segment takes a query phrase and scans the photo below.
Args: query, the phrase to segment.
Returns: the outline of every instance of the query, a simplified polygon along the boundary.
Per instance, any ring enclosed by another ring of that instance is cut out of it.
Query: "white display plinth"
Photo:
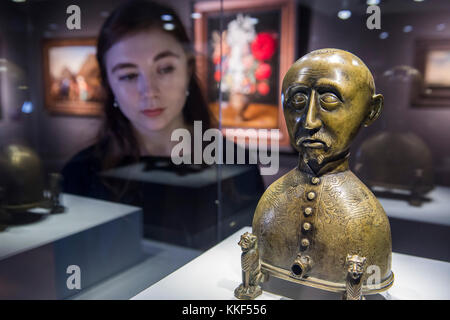
[[[143,258],[141,245],[142,233],[142,210],[137,207],[66,194],[62,194],[62,203],[66,208],[66,212],[59,214],[41,214],[41,218],[31,223],[10,225],[0,233],[0,299],[62,299],[81,292],[84,289],[116,273],[132,266]],[[73,288],[67,285],[67,280],[73,273],[68,266],[79,266],[81,289]]]
[[[380,197],[378,199],[383,207],[390,220],[393,252],[400,252],[404,254],[417,256],[450,262],[450,252],[448,245],[450,242],[450,188],[437,186],[432,191],[424,196],[429,200],[423,202],[421,206],[412,206],[405,200],[391,199]]]
[[[424,201],[421,206],[412,206],[405,200],[391,199],[380,197],[378,199],[382,205],[389,217],[390,218],[394,218],[413,221],[420,223],[425,223],[445,226],[450,228],[450,188],[438,186],[424,196],[429,201]]]
[[[235,299],[234,290],[241,282],[241,265],[240,260],[241,250],[237,243],[242,233],[251,232],[251,227],[245,227],[189,263],[132,298],[140,300],[147,299],[165,299],[220,300]],[[395,275],[394,285],[383,296],[388,299],[450,299],[450,263],[401,254],[393,253],[392,258],[392,269]],[[303,294],[296,294],[306,299],[321,298],[322,291],[297,285],[297,291],[311,292],[312,295]],[[277,300],[286,298],[280,295],[265,292],[256,299]],[[322,295],[327,299],[331,296]]]

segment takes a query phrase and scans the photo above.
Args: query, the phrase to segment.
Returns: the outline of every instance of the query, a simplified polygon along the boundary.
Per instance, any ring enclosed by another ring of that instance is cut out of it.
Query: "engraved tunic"
[[[388,218],[379,202],[373,194],[348,168],[348,157],[326,164],[316,175],[306,163],[300,160],[300,165],[273,183],[263,195],[256,209],[253,222],[253,233],[257,236],[261,262],[289,271],[298,254],[310,256],[313,265],[305,276],[312,277],[339,284],[345,283],[347,272],[345,261],[348,254],[366,257],[366,266],[377,265],[380,269],[381,282],[387,280],[391,275],[391,236]],[[363,282],[371,274],[363,275]]]

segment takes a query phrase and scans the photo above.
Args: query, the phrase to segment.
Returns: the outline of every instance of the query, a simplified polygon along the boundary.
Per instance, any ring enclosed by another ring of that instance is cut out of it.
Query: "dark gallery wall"
[[[329,47],[344,49],[353,52],[363,60],[374,74],[377,90],[385,96],[384,109],[382,115],[371,127],[363,129],[355,140],[352,151],[352,163],[358,148],[364,140],[373,134],[382,131],[400,129],[405,132],[412,132],[423,140],[429,147],[433,158],[436,183],[450,185],[450,125],[450,108],[413,107],[409,98],[411,90],[415,90],[410,81],[400,81],[387,78],[383,74],[394,67],[403,65],[414,66],[415,54],[415,42],[419,39],[450,39],[450,9],[430,12],[413,10],[401,10],[401,12],[384,12],[381,6],[381,30],[369,30],[366,26],[366,20],[368,16],[364,11],[365,7],[361,6],[360,12],[354,12],[351,18],[345,21],[338,19],[335,13],[312,11],[311,19],[308,51]],[[407,25],[413,26],[413,30],[408,33],[403,32],[403,27]],[[385,39],[379,38],[380,32],[388,32],[389,36]],[[447,24],[444,29],[436,26],[440,24]]]
[[[13,141],[31,146],[39,153],[47,170],[59,170],[70,157],[80,150],[94,142],[101,122],[100,117],[87,117],[50,114],[45,107],[44,98],[44,91],[42,57],[43,42],[47,39],[92,38],[96,37],[103,22],[111,10],[127,0],[79,0],[75,1],[57,0],[30,0],[24,3],[14,3],[8,0],[0,2],[0,36],[8,63],[14,63],[21,77],[19,83],[16,79],[17,75],[12,76],[12,71],[5,74],[0,72],[2,87],[3,106],[0,121],[0,136],[2,145]],[[68,15],[65,8],[74,3],[81,8],[81,30],[67,30],[66,21]],[[33,105],[33,112],[29,114],[22,113],[21,108],[25,100],[30,100]],[[189,10],[189,2],[183,1],[182,10]],[[28,89],[17,89],[23,83]],[[182,16],[189,19],[190,15]]]
[[[0,1],[0,58],[6,59],[10,65],[8,72],[0,72],[1,96],[0,136],[2,144],[11,141],[29,144],[38,151],[48,169],[57,170],[75,153],[93,142],[101,121],[99,117],[83,117],[49,114],[45,107],[42,60],[42,44],[45,39],[57,39],[96,37],[100,27],[108,13],[115,7],[126,0],[30,0],[23,4],[13,3],[9,1]],[[344,21],[337,18],[336,14],[338,7],[333,0],[334,7],[329,6],[327,1],[315,1],[297,0],[298,4],[305,7],[298,12],[296,51],[298,58],[307,51],[327,47],[346,49],[361,57],[374,74],[378,91],[385,95],[385,109],[382,117],[369,128],[363,130],[354,143],[352,156],[363,141],[372,134],[385,130],[390,130],[400,122],[404,130],[411,131],[424,140],[432,152],[438,183],[450,185],[450,142],[448,138],[450,134],[450,109],[440,108],[415,108],[411,106],[408,96],[410,89],[406,83],[402,86],[394,85],[382,74],[397,65],[414,65],[414,47],[416,39],[437,38],[450,38],[450,10],[445,8],[428,11],[416,8],[412,0],[408,8],[398,7],[393,8],[381,6],[381,30],[368,30],[366,24],[365,1],[360,1],[351,18]],[[193,24],[191,19],[192,1],[170,0],[165,2],[174,7],[191,33]],[[79,5],[82,12],[82,30],[68,30],[65,25],[67,17],[66,8],[71,4]],[[19,112],[25,100],[31,100],[35,109],[30,115]],[[402,31],[404,25],[413,25],[413,30],[407,34]],[[387,39],[380,39],[379,34],[384,31],[390,32]],[[445,28],[437,30],[435,25],[447,23]],[[293,161],[280,159],[290,167]]]
[[[93,143],[100,124],[100,117],[85,117],[50,114],[46,109],[44,103],[44,92],[42,58],[42,43],[47,39],[90,38],[95,38],[109,11],[123,1],[117,0],[113,1],[54,1],[32,2],[29,8],[33,26],[32,35],[29,45],[29,50],[34,53],[30,61],[30,71],[31,95],[36,111],[33,115],[35,121],[38,125],[38,149],[44,160],[46,167],[50,170],[59,170],[67,159],[81,149]],[[81,30],[68,30],[66,26],[66,20],[68,16],[65,9],[72,4],[77,4],[81,10]]]
[[[13,6],[9,1],[1,1],[0,4],[0,146],[11,143],[32,144],[32,130],[29,130],[33,125],[30,118],[20,112],[22,106],[27,97],[27,92],[26,88],[28,71],[26,66],[27,64],[28,53],[26,40],[27,38],[27,15]]]
[[[60,39],[75,38],[95,37],[107,11],[122,1],[30,1],[23,3],[14,3],[10,1],[0,1],[0,38],[3,48],[2,57],[8,61],[8,72],[0,73],[2,81],[2,116],[0,120],[0,136],[2,145],[13,142],[29,145],[39,153],[46,168],[50,170],[58,170],[65,161],[78,150],[89,144],[95,136],[100,122],[99,118],[53,115],[48,113],[44,104],[44,93],[42,55],[42,44],[45,39],[56,38]],[[66,25],[67,14],[66,9],[71,3],[81,6],[82,22],[82,30],[67,30]],[[33,111],[29,113],[20,112],[24,101],[32,101]]]
[[[450,186],[450,109],[445,107],[439,108],[416,108],[412,107],[405,95],[405,99],[396,105],[391,106],[393,110],[392,117],[396,119],[403,119],[403,125],[423,139],[429,147],[433,155],[436,181]],[[450,10],[445,11],[421,14],[402,15],[398,14],[390,16],[386,21],[386,27],[392,27],[397,24],[404,25],[408,23],[415,25],[415,30],[411,37],[405,37],[398,33],[393,35],[389,45],[389,60],[392,66],[404,64],[413,66],[415,55],[415,41],[421,39],[445,39],[450,40]],[[443,23],[446,27],[441,31],[437,26]]]

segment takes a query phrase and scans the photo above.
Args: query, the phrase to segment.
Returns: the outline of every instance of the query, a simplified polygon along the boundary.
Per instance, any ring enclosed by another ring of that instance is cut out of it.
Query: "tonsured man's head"
[[[318,166],[347,154],[351,142],[361,127],[370,125],[380,115],[383,104],[383,96],[375,93],[375,87],[372,74],[366,66],[358,57],[347,51],[336,49],[322,49],[311,52],[295,62],[285,75],[282,86],[282,100],[287,127],[292,144],[302,155],[304,160],[309,161],[313,160]]]

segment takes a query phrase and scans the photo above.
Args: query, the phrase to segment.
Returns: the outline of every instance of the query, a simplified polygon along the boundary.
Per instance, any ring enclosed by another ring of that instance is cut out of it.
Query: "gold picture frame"
[[[230,20],[256,19],[255,28],[256,35],[250,47],[253,55],[250,59],[258,60],[252,76],[255,86],[265,82],[270,84],[270,88],[266,85],[261,88],[272,93],[271,102],[266,102],[262,96],[265,91],[261,90],[255,94],[249,94],[250,101],[242,102],[245,97],[226,92],[222,97],[224,102],[221,107],[222,112],[221,119],[223,128],[244,129],[279,129],[278,140],[280,146],[289,146],[289,139],[284,119],[281,101],[281,85],[284,75],[294,61],[296,8],[294,0],[230,0],[223,2],[223,9],[219,1],[203,1],[194,3],[194,13],[197,17],[194,22],[194,31],[195,49],[198,54],[196,60],[199,77],[209,97],[208,102],[213,113],[218,119],[218,99],[211,99],[211,90],[221,82],[222,93],[224,84],[224,76],[223,69],[219,80],[214,81],[214,76],[212,60],[217,58],[211,43],[219,39],[217,31],[214,40],[212,36],[212,26],[215,20],[225,19],[226,24],[222,22],[222,32],[226,32],[230,35],[231,31],[225,29]],[[276,37],[277,51],[270,60],[256,56],[253,45],[260,35],[266,35],[271,33]],[[271,76],[264,76],[264,72],[260,73],[260,81],[253,79],[258,77],[256,72],[263,63],[266,68],[265,72]],[[270,26],[271,14],[278,17],[277,27]],[[222,50],[222,68],[224,64],[224,55]],[[222,33],[222,42],[225,35]],[[244,103],[244,108],[239,107]]]
[[[96,38],[87,38],[85,39],[52,39],[44,40],[43,45],[43,55],[45,103],[45,107],[50,113],[57,114],[84,116],[98,116],[102,114],[102,101],[104,96],[101,84],[100,73],[95,53],[96,49]]]
[[[420,39],[416,41],[415,60],[414,64],[422,76],[422,88],[415,96],[412,102],[413,107],[431,108],[429,107],[450,107],[450,39]]]

